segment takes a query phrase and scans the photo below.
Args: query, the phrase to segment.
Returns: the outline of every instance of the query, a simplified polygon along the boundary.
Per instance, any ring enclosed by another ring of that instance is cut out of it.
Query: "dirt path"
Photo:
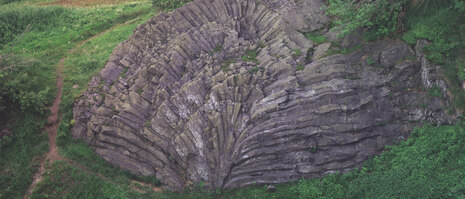
[[[64,158],[58,154],[58,148],[56,144],[56,138],[58,126],[60,122],[59,117],[59,105],[61,101],[62,91],[63,77],[62,72],[64,65],[65,58],[62,58],[57,69],[57,75],[56,86],[58,91],[55,99],[51,108],[51,114],[48,118],[48,124],[46,128],[43,133],[48,133],[48,144],[50,148],[45,157],[40,164],[38,172],[34,176],[33,181],[25,195],[24,198],[28,199],[37,185],[43,178],[43,174],[45,170],[47,163],[52,163],[57,160]]]
[[[42,181],[44,173],[48,164],[51,164],[57,160],[65,161],[69,164],[79,168],[85,172],[94,175],[98,176],[103,179],[107,179],[106,177],[99,173],[92,172],[83,165],[78,163],[73,160],[65,158],[58,153],[58,147],[56,143],[56,139],[58,127],[60,123],[59,109],[59,105],[61,101],[63,81],[63,76],[64,64],[67,57],[66,56],[61,59],[57,68],[57,73],[56,86],[58,91],[56,95],[55,99],[51,107],[51,114],[48,118],[48,124],[46,128],[43,132],[48,134],[48,140],[49,150],[40,164],[39,168],[34,177],[32,183],[25,194],[24,199],[29,199],[32,193],[36,188],[37,184]],[[116,25],[89,38],[77,44],[75,47],[68,51],[68,53],[72,53],[76,49],[80,47],[89,41],[106,33],[112,30],[121,26],[126,25],[133,22],[137,20],[137,17],[124,23]],[[147,186],[151,189],[158,192],[163,190],[162,188],[141,182],[133,180],[132,183],[141,184],[139,185]],[[140,191],[138,189],[132,188],[136,191]]]

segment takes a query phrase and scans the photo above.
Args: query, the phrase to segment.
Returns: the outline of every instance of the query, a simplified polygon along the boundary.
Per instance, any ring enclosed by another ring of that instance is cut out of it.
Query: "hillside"
[[[337,0],[324,1],[310,0],[285,3],[279,0],[249,1],[218,0],[212,1],[199,0],[194,2],[167,0],[150,2],[138,1],[63,1],[35,0],[13,1],[3,0],[0,6],[0,198],[460,198],[465,197],[465,133],[462,115],[465,106],[463,85],[465,77],[463,23],[465,7],[461,1],[395,1],[388,4],[359,1],[357,5]]]

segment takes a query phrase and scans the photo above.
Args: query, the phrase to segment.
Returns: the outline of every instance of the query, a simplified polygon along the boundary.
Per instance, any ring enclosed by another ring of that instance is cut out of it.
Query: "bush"
[[[462,12],[465,11],[465,3],[461,0],[379,0],[375,1],[369,0],[356,0],[352,1],[342,0],[329,0],[329,5],[326,10],[328,14],[338,17],[337,18],[334,29],[340,31],[344,35],[360,28],[367,28],[369,32],[373,31],[376,36],[381,37],[389,36],[397,30],[403,28],[403,23],[408,14],[412,13],[414,15],[419,14],[412,10],[422,11],[425,13],[433,12],[446,5],[450,6],[458,12]]]
[[[465,173],[463,169],[465,165],[465,131],[462,125],[451,126],[433,127],[429,125],[415,129],[412,133],[410,138],[397,146],[387,147],[388,150],[368,162],[360,169],[344,175],[330,175],[321,179],[307,180],[301,180],[297,184],[290,187],[292,191],[298,194],[300,198],[463,198],[465,194]]]
[[[165,11],[170,11],[183,6],[185,4],[193,0],[153,0],[153,6]]]
[[[379,1],[363,0],[350,1],[340,0],[329,0],[329,7],[327,7],[328,14],[338,17],[338,20],[335,21],[335,29],[340,31],[344,35],[360,28],[367,28],[375,31],[376,35],[381,36],[386,36],[394,32],[401,24],[401,20],[403,16],[402,12],[408,0],[377,0]]]
[[[8,115],[7,113],[17,111],[19,108],[23,113],[44,114],[46,109],[46,105],[52,101],[53,93],[51,89],[48,85],[52,85],[53,77],[49,77],[47,69],[36,60],[23,58],[16,56],[9,56],[5,58],[5,56],[0,62],[0,112],[2,116],[0,119],[6,119]]]
[[[5,4],[11,3],[14,2],[21,1],[19,0],[0,0],[0,5]]]
[[[69,13],[67,8],[59,7],[58,6],[44,7],[23,6],[21,7],[3,7],[0,11],[0,49],[4,47],[4,45],[12,41],[19,35],[24,32],[32,30],[36,30],[41,31],[51,27],[57,26],[61,20],[69,17]]]

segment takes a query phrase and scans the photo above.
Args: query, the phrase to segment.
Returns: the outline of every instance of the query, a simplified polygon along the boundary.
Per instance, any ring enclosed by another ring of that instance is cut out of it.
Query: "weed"
[[[440,87],[436,85],[433,85],[432,87],[427,90],[428,94],[432,97],[442,97],[442,92]]]
[[[352,80],[356,80],[360,79],[360,78],[354,75],[349,75],[344,77],[346,78],[344,79]]]
[[[296,68],[296,70],[304,70],[305,66],[301,65],[298,65]]]
[[[230,64],[235,63],[235,60],[231,59],[229,59],[225,61],[221,64],[221,70],[224,70],[222,71],[227,72],[229,69]]]
[[[308,150],[312,153],[316,153],[318,149],[319,148],[315,145]]]
[[[223,49],[224,48],[220,45],[216,46],[213,50],[213,53],[217,53],[222,51]]]
[[[126,75],[129,68],[125,68],[121,71],[120,76],[120,77],[125,78],[126,78]]]
[[[294,49],[293,52],[294,52],[293,57],[296,58],[301,56],[302,54],[301,50],[299,49]]]
[[[327,37],[323,35],[319,35],[314,33],[304,33],[304,35],[306,38],[311,40],[317,45],[321,44],[327,41],[328,38]]]
[[[253,62],[258,63],[258,62],[257,58],[256,58],[258,54],[258,50],[256,49],[252,50],[247,50],[244,56],[242,56],[241,60],[248,62]]]
[[[258,67],[255,67],[251,68],[248,72],[251,74],[253,74],[259,71],[261,69]]]
[[[366,59],[366,63],[369,65],[372,65],[376,62],[370,57]]]
[[[185,4],[193,0],[153,0],[153,6],[165,11],[171,11],[177,8],[181,7]]]

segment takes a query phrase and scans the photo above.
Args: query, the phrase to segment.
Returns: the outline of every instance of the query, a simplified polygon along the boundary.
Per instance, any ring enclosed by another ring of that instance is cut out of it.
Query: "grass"
[[[221,70],[224,70],[222,71],[227,72],[229,69],[230,64],[235,63],[236,61],[232,59],[229,59],[225,61],[221,64]]]
[[[20,57],[24,60],[32,60],[32,67],[19,68],[20,75],[16,78],[2,83],[2,85],[11,85],[23,92],[39,91],[48,88],[48,93],[45,100],[49,104],[52,100],[56,91],[55,86],[55,68],[60,59],[74,46],[80,42],[89,38],[118,24],[137,18],[140,18],[132,23],[120,28],[116,31],[93,40],[98,43],[85,44],[81,56],[71,61],[80,67],[73,67],[74,72],[68,70],[64,72],[69,79],[65,79],[64,91],[70,91],[73,82],[80,82],[80,88],[84,89],[90,77],[102,67],[115,45],[129,36],[137,23],[141,23],[153,14],[150,3],[135,3],[93,8],[78,8],[74,9],[55,6],[45,6],[41,7],[30,5],[29,2],[20,3],[1,5],[0,10],[0,22],[2,29],[1,33],[0,54]],[[48,112],[38,113],[8,104],[4,110],[8,112],[9,128],[12,132],[11,135],[0,140],[0,198],[22,198],[32,181],[32,176],[36,171],[40,158],[47,150],[47,135],[39,134],[45,124]],[[141,178],[115,168],[105,162],[82,143],[67,146],[66,155],[79,159],[92,169],[108,175],[119,174],[113,178],[131,177],[145,182],[158,183],[153,177],[147,178]],[[68,115],[67,122],[60,124],[60,129],[73,123]],[[62,105],[61,114],[71,114],[72,108],[64,109]],[[1,79],[12,75],[2,73]],[[95,44],[101,44],[100,48],[96,48]],[[66,190],[65,186],[56,188]],[[32,85],[27,87],[27,81]],[[25,80],[18,79],[20,77]]]
[[[465,11],[454,6],[454,2],[461,2],[459,1],[442,1],[438,4],[429,4],[423,9],[410,9],[405,24],[407,31],[400,36],[404,41],[412,45],[416,44],[418,39],[424,39],[430,42],[423,50],[430,62],[441,66],[441,70],[448,83],[448,90],[452,95],[452,106],[459,111],[465,110],[465,93],[461,86],[460,79],[464,78],[464,69],[463,62],[465,50],[465,38],[463,34],[465,31],[465,25],[463,22],[465,19]]]
[[[21,90],[41,91],[49,87],[49,93],[44,101],[51,101],[56,90],[54,86],[55,68],[60,59],[66,55],[62,103],[59,108],[62,119],[59,127],[58,140],[60,154],[85,166],[88,170],[83,170],[67,163],[58,161],[48,166],[44,178],[33,194],[31,198],[465,198],[465,192],[465,136],[464,123],[460,121],[457,125],[434,127],[426,125],[413,131],[410,138],[396,146],[387,147],[385,152],[365,163],[363,167],[347,174],[333,174],[320,179],[305,180],[277,185],[277,192],[268,193],[264,185],[252,186],[240,189],[207,191],[203,189],[202,183],[193,186],[191,190],[176,193],[170,192],[159,193],[151,191],[140,193],[132,189],[131,181],[135,180],[154,185],[161,184],[154,176],[144,177],[137,176],[110,165],[100,157],[86,144],[81,141],[73,140],[70,135],[70,128],[75,122],[72,118],[72,106],[86,88],[87,83],[105,64],[114,47],[129,36],[136,25],[142,23],[154,13],[149,2],[141,2],[91,8],[65,8],[54,6],[37,7],[25,1],[0,5],[0,23],[9,25],[2,25],[0,54],[8,54],[17,55],[26,60],[33,60],[33,67],[27,68],[31,71],[21,69],[24,79],[31,80],[36,87],[21,87]],[[32,180],[32,175],[37,169],[40,158],[48,149],[47,136],[40,133],[45,124],[47,112],[39,113],[33,112],[13,106],[7,106],[9,129],[14,133],[0,140],[0,198],[22,198]],[[432,44],[425,49],[429,59],[443,66],[444,72],[450,86],[449,91],[454,94],[453,103],[455,107],[465,107],[465,99],[458,80],[465,79],[464,67],[461,55],[463,51],[463,15],[456,16],[449,10],[439,9],[428,16],[411,17],[407,24],[410,30],[401,38],[412,44],[418,39],[428,39]],[[242,58],[243,61],[258,63],[257,57],[258,49],[247,51]],[[327,42],[326,36],[306,34],[305,36],[317,44]],[[73,53],[68,54],[68,50],[90,38],[88,42],[76,48]],[[350,53],[360,47],[330,53]],[[171,1],[176,8],[188,1]],[[221,69],[227,71],[231,60],[222,65]],[[248,72],[255,73],[262,69],[254,66]],[[433,88],[430,96],[436,96],[438,91]],[[217,46],[213,51],[218,53],[223,47]],[[315,153],[318,149],[314,147],[309,151]],[[76,84],[80,86],[76,90],[71,87]],[[296,69],[301,70],[305,67],[299,65]],[[19,86],[26,81],[17,81]],[[348,75],[346,79],[357,79]],[[165,10],[175,9],[166,6]]]
[[[40,129],[45,125],[44,120],[37,116],[17,115],[15,122],[22,125],[15,125],[11,127],[12,135],[9,136],[0,140],[0,198],[22,198],[32,181],[32,176],[35,172],[40,161],[33,161],[35,158],[38,159],[48,150],[47,140],[47,136],[40,134]]]
[[[86,144],[81,141],[74,140],[71,136],[70,129],[72,121],[72,110],[73,104],[81,95],[90,79],[100,71],[106,63],[115,46],[126,39],[132,34],[135,27],[139,24],[144,22],[155,14],[152,12],[138,12],[137,18],[129,23],[122,23],[114,28],[97,37],[91,39],[83,45],[78,47],[68,57],[65,63],[65,77],[63,85],[63,91],[62,102],[60,106],[62,117],[62,121],[59,127],[57,141],[60,148],[60,153],[64,156],[82,164],[92,171],[103,175],[112,180],[119,181],[123,184],[128,184],[129,180],[133,179],[153,184],[160,183],[152,177],[139,177],[122,170],[111,165],[95,154],[93,150]],[[73,89],[72,85],[79,85],[78,89]],[[139,9],[146,9],[146,4]]]
[[[293,57],[296,58],[301,56],[302,55],[302,51],[299,49],[294,49],[293,52]]]
[[[243,55],[241,59],[246,62],[253,62],[258,63],[258,61],[256,57],[257,57],[258,53],[258,49],[253,49],[255,50],[247,50],[245,54],[246,55]]]
[[[62,162],[55,163],[45,179],[45,183],[41,184],[34,194],[34,198],[42,198],[38,196],[80,198],[84,197],[129,198],[394,198],[459,198],[465,196],[465,173],[462,169],[465,165],[465,135],[464,122],[460,122],[456,125],[448,125],[437,127],[426,125],[413,131],[409,139],[394,146],[390,146],[379,156],[366,162],[363,167],[346,174],[332,174],[320,179],[304,180],[276,185],[276,192],[271,193],[266,191],[266,186],[262,185],[252,186],[240,189],[209,191],[202,188],[201,184],[195,185],[189,190],[182,192],[163,192],[159,193],[150,191],[143,193],[136,192],[128,188],[123,179],[103,180],[97,176],[87,173]],[[316,147],[311,151],[317,151]]]
[[[304,35],[306,38],[311,40],[317,45],[321,44],[326,42],[328,38],[326,37],[328,36],[321,35],[314,33],[304,33]]]
[[[429,89],[427,91],[429,95],[429,96],[434,97],[440,97],[444,96],[442,94],[441,88],[439,86],[435,85],[434,85]]]
[[[250,71],[247,71],[251,74],[254,74],[258,72],[260,69],[259,67],[254,67],[248,70]]]
[[[31,197],[31,199],[52,198],[125,198],[129,198],[128,195],[129,190],[117,185],[117,184],[107,181],[97,176],[86,173],[62,161],[58,161],[53,163],[44,177],[44,179],[38,186]]]
[[[158,8],[161,10],[167,11],[171,11],[175,10],[175,9],[180,7],[189,2],[193,0],[153,0],[152,5],[153,3],[153,6]]]

